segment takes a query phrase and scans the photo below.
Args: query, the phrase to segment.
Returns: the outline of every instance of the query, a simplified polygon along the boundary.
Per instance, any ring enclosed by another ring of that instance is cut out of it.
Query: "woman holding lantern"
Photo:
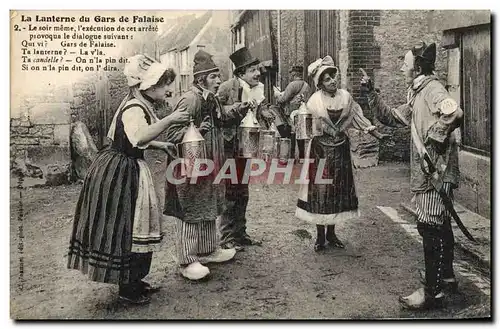
[[[152,257],[152,251],[159,245],[163,238],[161,218],[151,173],[144,159],[144,150],[151,148],[164,150],[173,156],[172,149],[175,145],[154,140],[170,125],[186,120],[188,115],[184,113],[175,113],[160,120],[155,116],[153,104],[157,101],[163,100],[172,87],[175,77],[175,72],[146,55],[137,55],[128,59],[124,71],[130,91],[117,110],[110,127],[108,137],[112,143],[99,152],[89,169],[76,207],[68,257],[68,268],[80,270],[93,281],[119,285],[119,299],[135,304],[149,303],[149,294],[158,290],[142,280],[149,273]]]
[[[319,136],[307,136],[305,158],[309,159],[308,184],[301,186],[295,217],[317,225],[317,235],[314,250],[319,251],[325,248],[326,242],[336,248],[344,248],[344,244],[339,240],[335,232],[335,224],[340,221],[352,219],[359,216],[358,207],[358,200],[355,189],[347,129],[354,128],[371,134],[379,140],[389,136],[378,132],[368,119],[364,117],[361,107],[353,99],[349,92],[338,88],[338,71],[330,55],[309,65],[308,74],[312,77],[317,90],[310,98],[307,103],[307,110],[314,118],[319,118],[323,133]],[[306,109],[298,110],[298,115]],[[323,170],[318,175],[318,169]],[[298,131],[303,127],[297,127]]]

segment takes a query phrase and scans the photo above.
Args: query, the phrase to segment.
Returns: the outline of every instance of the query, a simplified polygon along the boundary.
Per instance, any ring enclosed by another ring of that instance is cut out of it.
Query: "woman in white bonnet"
[[[141,280],[149,273],[153,250],[158,247],[163,238],[161,218],[151,173],[144,159],[144,150],[152,148],[163,150],[172,155],[171,150],[174,146],[168,143],[153,140],[171,125],[186,121],[187,112],[176,112],[160,120],[155,116],[153,105],[156,101],[162,100],[169,91],[176,76],[174,71],[145,55],[137,55],[130,58],[125,66],[124,71],[130,90],[117,110],[109,130],[108,136],[112,143],[99,152],[89,169],[77,204],[69,247],[68,268],[81,270],[92,281],[110,283],[119,285],[119,298],[130,303],[141,304],[149,302],[151,293],[159,290]]]
[[[355,189],[347,128],[354,128],[371,134],[379,140],[389,136],[378,132],[369,120],[365,118],[360,106],[353,99],[349,92],[338,88],[338,69],[329,55],[309,65],[308,74],[312,77],[317,91],[308,99],[307,108],[315,117],[319,117],[323,124],[323,135],[314,137],[306,143],[305,157],[314,161],[309,167],[309,183],[301,187],[295,217],[316,225],[317,229],[317,235],[314,250],[319,251],[325,249],[326,243],[335,248],[344,248],[344,244],[338,238],[335,231],[335,224],[345,220],[351,220],[358,217],[358,200]],[[331,183],[316,183],[316,174],[321,174],[324,180],[331,180]],[[318,168],[323,168],[322,172],[317,172]],[[324,167],[321,166],[320,162],[324,162]]]

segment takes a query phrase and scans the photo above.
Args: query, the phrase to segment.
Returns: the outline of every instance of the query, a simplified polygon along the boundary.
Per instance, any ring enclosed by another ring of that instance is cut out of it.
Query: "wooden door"
[[[305,33],[304,72],[304,77],[309,84],[313,86],[312,79],[307,77],[307,66],[319,58],[322,58],[329,55],[333,58],[337,67],[338,65],[337,61],[338,57],[336,46],[336,25],[337,15],[336,11],[330,10],[306,10],[304,23]]]
[[[489,155],[491,150],[491,96],[490,92],[491,88],[491,55],[490,48],[491,40],[490,25],[480,26],[463,32],[461,37],[462,63],[462,101],[464,114],[463,137],[462,143],[465,147],[482,154]]]

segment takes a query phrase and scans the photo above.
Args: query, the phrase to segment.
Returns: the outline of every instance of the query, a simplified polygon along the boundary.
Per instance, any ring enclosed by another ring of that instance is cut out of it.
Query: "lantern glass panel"
[[[287,161],[288,160],[290,156],[291,146],[291,140],[288,138],[281,138],[280,140],[279,155],[279,159],[283,161]]]
[[[197,159],[206,159],[206,147],[204,141],[195,141],[191,142],[183,143],[181,147],[184,161],[183,169],[183,173],[188,177],[192,177],[193,173],[194,166]]]
[[[258,129],[254,128],[240,128],[239,151],[240,157],[248,158],[257,157],[259,148],[260,133]]]
[[[313,120],[312,115],[308,114],[299,114],[298,116],[297,131],[297,139],[309,139],[312,137],[313,127]]]
[[[263,137],[262,153],[272,154],[274,150],[274,145],[275,143],[273,134],[264,134]]]
[[[313,120],[313,136],[322,136],[323,134],[323,128],[321,120],[319,117],[314,117]]]

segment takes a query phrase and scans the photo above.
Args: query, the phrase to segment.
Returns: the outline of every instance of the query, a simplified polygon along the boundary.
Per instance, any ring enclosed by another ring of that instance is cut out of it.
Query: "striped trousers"
[[[436,190],[431,190],[424,193],[417,193],[414,198],[414,201],[416,205],[416,211],[418,216],[417,221],[425,224],[436,225],[443,225],[445,220],[446,219],[451,220],[451,215],[446,209],[439,194]],[[449,197],[453,202],[453,191],[451,188],[451,183],[444,183],[443,187]]]
[[[181,265],[187,265],[198,261],[198,256],[201,256],[209,254],[215,251],[218,245],[217,231],[216,226],[216,221],[204,221],[196,223],[189,223],[176,218],[176,252],[179,264]]]

